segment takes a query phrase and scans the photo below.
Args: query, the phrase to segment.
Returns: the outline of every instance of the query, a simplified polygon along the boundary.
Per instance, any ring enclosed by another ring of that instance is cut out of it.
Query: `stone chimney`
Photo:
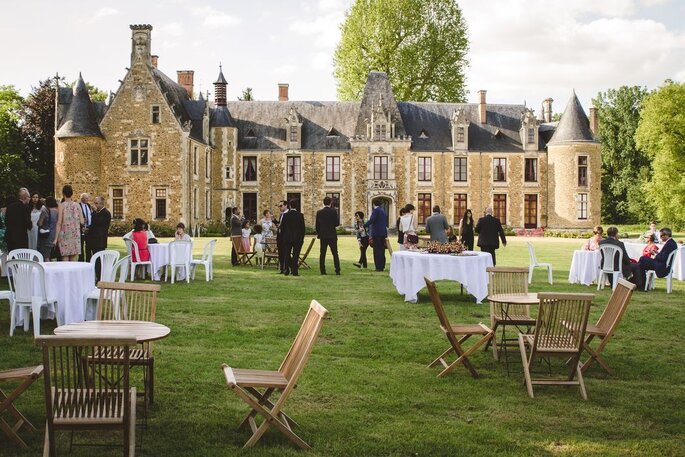
[[[596,136],[598,135],[598,126],[599,128],[598,119],[597,108],[593,106],[589,108],[589,116],[590,128],[593,134]]]
[[[287,101],[289,100],[289,96],[288,92],[289,88],[289,84],[287,83],[279,83],[278,86],[279,91],[279,95],[278,99],[280,102]]]
[[[552,122],[552,106],[553,100],[552,98],[548,98],[543,101],[543,122],[548,123]]]
[[[485,124],[487,123],[487,119],[486,96],[486,90],[482,90],[478,91],[479,95],[480,95],[479,110],[479,117],[480,123]]]
[[[157,55],[152,55],[151,58],[151,64],[153,68],[157,69],[158,67],[158,60],[159,56]]]
[[[194,70],[184,70],[182,71],[177,71],[177,80],[178,84],[184,87],[188,94],[192,100],[193,94],[194,74]]]
[[[140,59],[146,64],[150,64],[151,42],[151,36],[152,26],[148,24],[143,24],[139,25],[129,25],[132,32],[132,43],[131,66]]]

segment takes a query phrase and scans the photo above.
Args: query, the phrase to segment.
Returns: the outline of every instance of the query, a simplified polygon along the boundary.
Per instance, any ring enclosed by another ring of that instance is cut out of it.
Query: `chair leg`
[[[587,393],[585,388],[582,370],[581,364],[576,359],[576,377],[577,375],[580,390],[581,396],[584,400],[587,400]]]
[[[15,304],[11,302],[10,305],[10,312],[11,316],[10,323],[10,333],[9,331],[10,336],[13,336],[16,324],[16,304]]]
[[[529,267],[528,283],[531,284],[532,282],[533,273],[534,269],[534,265],[531,264]]]
[[[431,368],[438,365],[443,363],[445,357],[454,351],[455,350],[451,347],[445,351],[437,358],[429,364],[427,368]]]
[[[35,304],[35,302],[32,306],[31,312],[33,317],[34,334],[34,338],[40,336],[40,308],[41,308],[40,304]]]
[[[548,266],[548,281],[550,285],[553,285],[553,274],[552,267],[550,266]]]
[[[522,335],[519,335],[519,346],[521,355],[525,381],[528,393],[531,398],[534,398],[534,395],[532,381],[530,373],[530,361],[528,360],[527,353],[524,340]]]

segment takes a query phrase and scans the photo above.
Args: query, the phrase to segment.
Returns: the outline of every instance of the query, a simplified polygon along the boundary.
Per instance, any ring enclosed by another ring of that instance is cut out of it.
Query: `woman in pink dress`
[[[63,201],[58,210],[58,217],[56,231],[55,244],[58,245],[63,261],[77,261],[81,247],[81,232],[80,228],[84,222],[83,214],[81,208],[78,203],[72,200],[73,190],[70,185],[63,186]]]
[[[132,241],[137,244],[140,257],[140,259],[136,258],[135,250],[133,250],[132,255],[134,262],[143,261],[150,261],[150,253],[148,247],[148,239],[147,232],[145,229],[145,223],[140,219],[136,219],[134,222],[134,228],[133,232],[131,236]]]

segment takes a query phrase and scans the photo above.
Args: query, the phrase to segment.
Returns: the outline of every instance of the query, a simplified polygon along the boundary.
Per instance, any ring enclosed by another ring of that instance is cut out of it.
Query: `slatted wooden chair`
[[[494,331],[482,323],[471,325],[451,325],[448,318],[437,290],[434,282],[424,277],[427,288],[440,322],[440,327],[450,343],[450,347],[441,354],[441,355],[427,366],[431,368],[440,364],[444,369],[438,374],[438,378],[444,376],[456,367],[461,364],[470,371],[473,378],[479,378],[479,373],[467,358],[472,354],[481,346],[491,340],[494,336]],[[480,336],[480,339],[467,350],[464,350],[461,345],[463,343],[472,336]],[[447,362],[445,358],[452,353],[456,354],[457,359],[450,363]]]
[[[236,235],[230,237],[234,248],[237,254],[239,265],[252,265],[251,259],[256,254],[253,250],[245,251],[242,244],[242,236]]]
[[[23,448],[28,448],[26,444],[18,434],[22,427],[26,426],[33,431],[38,431],[35,427],[14,405],[14,401],[18,399],[41,375],[43,371],[43,365],[30,367],[0,371],[0,382],[7,382],[21,381],[19,385],[8,395],[0,388],[0,429],[12,440],[18,445]],[[10,425],[3,417],[6,411],[15,422]]]
[[[502,349],[507,350],[506,326],[526,327],[528,329],[534,327],[536,320],[530,316],[530,305],[506,304],[490,302],[491,329],[496,333],[498,328],[502,327],[502,333],[498,344],[496,335],[491,341],[494,359],[499,360]],[[489,295],[500,294],[528,294],[528,268],[506,267],[488,267],[486,270],[489,276],[488,289]],[[502,312],[505,307],[507,312]]]
[[[35,343],[42,348],[45,386],[46,426],[43,456],[56,457],[56,432],[63,430],[79,431],[104,429],[119,430],[123,433],[123,453],[124,457],[135,456],[136,388],[130,386],[130,348],[136,345],[136,338],[123,336],[78,335],[80,336],[38,336]],[[121,353],[121,362],[113,365],[108,357],[97,357],[97,354]]]
[[[305,254],[300,254],[299,259],[298,267],[300,268],[304,268],[311,269],[311,267],[307,264],[306,260],[316,240],[316,237],[312,237],[308,246],[304,253]]]
[[[525,381],[529,396],[534,397],[533,385],[562,385],[567,386],[578,385],[583,399],[587,398],[580,361],[591,302],[594,298],[594,294],[576,294],[538,293],[539,307],[535,334],[519,334],[519,345],[523,367]],[[531,375],[531,365],[538,359],[543,357],[547,358],[556,357],[570,358],[570,368],[567,378],[544,378],[533,379]],[[526,348],[531,348],[529,353]]]
[[[262,253],[262,257],[261,266],[263,270],[265,265],[273,262],[278,268],[279,264],[279,255],[278,251],[277,238],[274,236],[265,238],[264,247]]]
[[[155,322],[156,316],[156,304],[157,294],[160,290],[160,285],[154,284],[121,283],[109,282],[101,282],[97,284],[100,291],[98,306],[97,320],[131,320]],[[144,389],[142,393],[145,401],[145,413],[150,404],[154,403],[154,367],[153,342],[147,342],[131,349],[130,362],[132,366],[144,366]]]
[[[385,246],[388,251],[391,257],[393,253],[392,242],[389,240],[391,239],[386,238],[385,241]]]
[[[243,447],[248,448],[254,446],[271,425],[279,430],[289,439],[303,449],[310,449],[309,445],[292,430],[298,424],[289,417],[283,410],[285,403],[295,387],[301,373],[307,362],[324,320],[328,312],[316,300],[312,300],[309,309],[298,333],[291,347],[281,365],[277,371],[271,371],[233,368],[224,363],[222,367],[228,387],[232,389],[251,409],[238,428],[249,425],[252,431],[252,435]],[[260,416],[264,419],[258,427],[255,416]],[[271,397],[275,394],[280,394],[275,402]]]
[[[625,312],[630,301],[633,293],[637,286],[623,279],[618,279],[618,283],[611,296],[602,314],[595,325],[588,324],[585,331],[586,339],[583,344],[584,350],[589,354],[589,358],[582,365],[581,371],[584,373],[595,361],[605,370],[612,375],[612,370],[600,356],[600,355],[612,337]],[[589,344],[596,337],[600,340],[599,344],[595,349]]]

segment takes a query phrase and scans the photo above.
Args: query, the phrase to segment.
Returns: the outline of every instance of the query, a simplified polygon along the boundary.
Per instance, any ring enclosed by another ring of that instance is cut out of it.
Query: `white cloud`
[[[311,54],[310,60],[312,69],[318,71],[322,71],[326,70],[331,69],[332,65],[332,55],[328,52],[318,52]]]
[[[116,9],[109,7],[102,7],[92,16],[90,17],[89,22],[96,22],[107,17],[115,15],[119,13]]]
[[[663,5],[670,2],[670,0],[640,0],[641,4],[642,4],[646,6],[652,6]]]
[[[227,13],[220,11],[210,6],[206,6],[199,8],[192,9],[193,14],[204,18],[203,24],[210,28],[220,28],[226,26],[239,24],[242,22],[241,18],[227,14]]]
[[[156,28],[162,37],[166,35],[177,37],[183,35],[184,31],[184,27],[179,23],[175,22],[164,24]]]
[[[301,36],[314,36],[317,38],[311,43],[316,47],[322,49],[327,49],[332,50],[338,42],[340,37],[340,32],[339,25],[344,21],[344,15],[342,11],[336,11],[328,14],[310,19],[300,19],[293,22],[289,25],[289,30]]]
[[[297,66],[292,64],[284,64],[273,68],[273,75],[276,76],[284,76],[291,75],[295,73],[297,69]]]

